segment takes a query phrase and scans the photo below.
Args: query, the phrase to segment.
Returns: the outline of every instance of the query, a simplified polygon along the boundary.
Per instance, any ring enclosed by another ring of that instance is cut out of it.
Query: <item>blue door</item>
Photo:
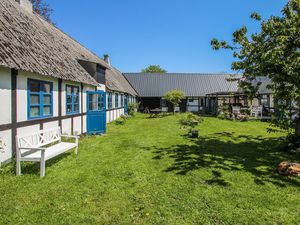
[[[106,129],[106,95],[104,91],[88,91],[87,94],[87,133],[90,134],[96,134],[105,133]]]
[[[126,95],[124,95],[124,113],[127,114],[128,114],[128,96]]]

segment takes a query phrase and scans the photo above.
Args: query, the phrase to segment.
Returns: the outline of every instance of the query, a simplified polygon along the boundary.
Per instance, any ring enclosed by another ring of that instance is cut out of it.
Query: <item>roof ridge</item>
[[[130,75],[132,74],[132,75],[136,74],[137,75],[220,75],[218,76],[222,75],[226,76],[227,75],[232,76],[230,75],[239,76],[242,74],[226,73],[190,73],[186,72],[180,73],[137,73],[139,72],[127,73],[126,72],[122,74]]]

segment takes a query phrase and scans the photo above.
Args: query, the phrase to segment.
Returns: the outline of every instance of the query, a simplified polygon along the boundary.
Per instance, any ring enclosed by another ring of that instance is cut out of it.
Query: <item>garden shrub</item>
[[[189,114],[186,114],[184,118],[180,119],[179,122],[182,128],[187,129],[189,135],[193,134],[193,129],[197,126],[202,122],[202,118],[201,117],[197,115],[192,113],[187,113]]]
[[[130,117],[126,115],[122,115],[119,119],[114,122],[118,125],[124,125],[126,122]]]
[[[130,116],[134,116],[138,109],[139,105],[138,103],[129,103],[128,106],[128,113]]]

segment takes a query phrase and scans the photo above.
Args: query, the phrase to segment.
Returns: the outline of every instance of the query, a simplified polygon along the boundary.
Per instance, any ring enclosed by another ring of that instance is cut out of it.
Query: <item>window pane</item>
[[[37,108],[35,105],[34,107],[30,107],[30,117],[36,117],[40,116],[40,109],[37,105]]]
[[[102,110],[103,107],[104,109],[104,99],[103,95],[99,95],[98,109],[101,110]]]
[[[44,106],[43,108],[43,112],[44,116],[51,115],[51,107],[49,106]]]
[[[78,104],[79,102],[79,96],[74,96],[74,104]]]
[[[97,100],[97,94],[90,94],[89,99],[90,102],[96,102]]]
[[[40,82],[36,81],[30,80],[30,92],[40,92]]]
[[[75,104],[74,107],[74,112],[79,112],[79,104]]]
[[[67,95],[67,104],[71,104],[72,102],[72,96],[71,95]]]
[[[43,91],[48,94],[52,93],[51,92],[51,85],[47,83],[43,83]]]
[[[43,99],[44,105],[50,105],[51,103],[51,96],[43,96]]]
[[[72,106],[73,105],[69,104],[67,106],[67,113],[71,113],[72,111]]]
[[[39,104],[39,95],[32,95],[31,93],[30,98],[30,103],[31,105],[35,105]]]
[[[72,94],[72,87],[68,86],[66,86],[66,90],[67,94],[70,94],[68,95]]]
[[[97,102],[90,102],[89,105],[89,110],[92,111],[96,111],[98,106]]]
[[[76,95],[79,93],[79,88],[78,87],[74,87],[73,93]]]

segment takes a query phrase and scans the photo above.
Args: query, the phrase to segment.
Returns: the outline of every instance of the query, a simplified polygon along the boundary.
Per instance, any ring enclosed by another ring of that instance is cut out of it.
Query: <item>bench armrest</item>
[[[45,148],[40,148],[28,147],[24,148],[26,147],[19,147],[19,150],[33,150],[40,151],[44,151],[47,149]]]

